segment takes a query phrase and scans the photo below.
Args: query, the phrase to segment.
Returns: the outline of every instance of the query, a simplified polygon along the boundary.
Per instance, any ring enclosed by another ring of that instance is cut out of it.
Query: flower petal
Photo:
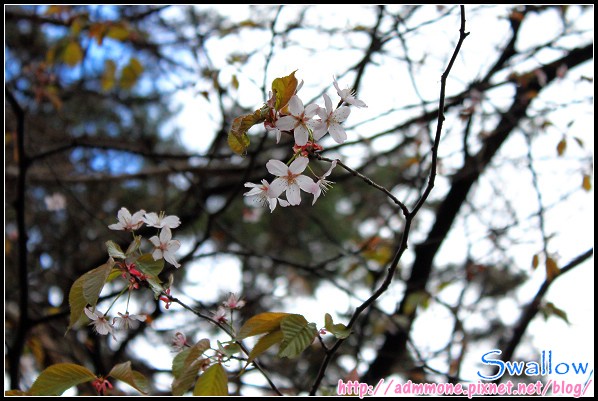
[[[286,195],[288,202],[292,205],[299,205],[301,201],[300,193],[300,189],[298,185],[296,184],[291,184],[293,185],[289,185],[286,191]]]
[[[307,129],[304,125],[300,125],[296,127],[295,126],[294,133],[295,143],[300,146],[304,146],[307,142],[309,137],[309,133]]]
[[[160,242],[159,238],[156,236],[154,236],[149,239],[149,240],[154,246],[155,247],[159,247],[161,243]]]
[[[286,189],[288,185],[287,181],[283,179],[279,178],[276,178],[271,184],[268,193],[268,197],[273,198],[278,198]]]
[[[325,101],[325,105],[327,114],[329,114],[333,111],[332,107],[332,103],[330,98],[327,94],[323,94],[323,95]]]
[[[276,121],[276,126],[278,129],[278,134],[280,134],[280,131],[289,131],[295,128],[298,124],[298,119],[293,116],[283,116]]]
[[[169,227],[165,227],[161,229],[160,236],[159,235],[161,244],[166,244],[172,238],[172,234],[170,229]]]
[[[299,97],[295,95],[293,96],[292,96],[288,103],[288,108],[292,115],[297,116],[301,115],[304,111],[304,107],[303,103]]]
[[[298,174],[304,171],[307,166],[310,160],[306,157],[297,157],[291,164],[288,168],[289,171],[294,174]]]
[[[317,104],[311,104],[305,107],[304,116],[307,118],[312,118],[320,108]]]
[[[307,192],[312,193],[314,182],[312,179],[304,175],[301,175],[297,177],[296,176],[295,180],[297,184],[302,190]]]
[[[332,116],[335,121],[339,123],[345,121],[348,117],[351,111],[350,107],[344,106],[343,106],[334,111],[334,112]]]
[[[274,159],[270,159],[266,164],[266,167],[269,173],[279,177],[281,176],[285,176],[288,174],[289,168],[282,161]]]
[[[347,138],[346,132],[345,131],[342,126],[338,124],[334,124],[329,126],[329,132],[332,137],[337,143],[342,144]]]

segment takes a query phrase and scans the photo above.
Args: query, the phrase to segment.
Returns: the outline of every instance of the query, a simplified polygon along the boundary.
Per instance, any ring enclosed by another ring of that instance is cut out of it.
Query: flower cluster
[[[354,92],[349,89],[341,90],[335,78],[333,84],[340,99],[338,106],[334,109],[331,98],[327,94],[323,94],[324,108],[312,103],[304,107],[303,101],[296,95],[303,82],[299,84],[286,104],[275,106],[278,100],[277,93],[270,93],[270,100],[266,103],[267,115],[264,125],[268,132],[274,132],[278,143],[283,133],[294,135],[293,157],[286,164],[279,160],[272,159],[265,164],[269,173],[276,177],[271,183],[264,179],[258,184],[249,182],[245,183],[245,187],[252,188],[243,195],[256,199],[262,206],[269,206],[271,213],[279,204],[283,207],[300,205],[301,199],[301,190],[314,196],[312,206],[323,192],[331,187],[332,182],[324,179],[329,176],[338,162],[334,161],[329,170],[319,177],[308,167],[310,154],[322,151],[323,147],[317,142],[328,133],[336,143],[343,144],[348,137],[342,124],[348,117],[351,110],[349,106],[354,106],[360,108],[367,107],[366,103],[354,97]],[[303,174],[307,168],[314,175],[315,179]],[[295,79],[293,75],[285,78]],[[280,198],[284,194],[285,198]]]
[[[118,297],[128,289],[129,297],[132,291],[139,289],[141,285],[151,287],[157,298],[166,303],[166,310],[171,305],[170,288],[165,288],[157,277],[164,264],[161,260],[165,260],[178,268],[180,266],[175,257],[175,252],[180,248],[180,241],[172,239],[171,229],[177,228],[181,223],[177,216],[167,216],[163,213],[146,213],[143,209],[131,214],[127,208],[123,207],[117,213],[118,222],[107,226],[113,230],[128,231],[133,233],[133,242],[124,253],[118,245],[111,241],[107,242],[110,256],[109,263],[112,268],[120,271],[120,276],[127,281],[128,285]],[[104,314],[95,309],[84,307],[84,312],[90,320],[95,331],[101,335],[110,335],[115,339],[115,330],[126,330],[139,328],[140,322],[146,321],[147,315],[129,314],[127,300],[127,309],[124,313],[118,312],[116,317],[111,320],[107,315],[114,302]],[[144,224],[159,229],[159,233],[148,239],[154,250],[145,254],[140,251],[141,243],[141,236],[136,236],[133,232],[141,228]]]
[[[172,234],[171,229],[177,228],[180,224],[180,219],[176,216],[166,216],[162,211],[159,216],[156,212],[147,213],[143,210],[137,211],[132,216],[127,208],[123,207],[118,211],[118,223],[109,225],[108,228],[115,230],[134,231],[142,227],[144,223],[149,227],[155,227],[161,229],[159,236],[154,236],[148,239],[154,245],[154,250],[151,256],[156,260],[163,259],[178,268],[181,265],[176,261],[174,253],[180,248],[180,242],[177,240],[172,240]]]

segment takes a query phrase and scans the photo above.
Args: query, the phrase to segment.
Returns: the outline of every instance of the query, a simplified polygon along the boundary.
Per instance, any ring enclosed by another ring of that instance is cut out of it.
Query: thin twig
[[[407,247],[407,243],[412,221],[415,216],[427,199],[434,185],[436,173],[438,147],[444,119],[444,109],[446,81],[452,67],[463,42],[469,33],[465,33],[465,13],[464,6],[460,6],[461,16],[460,36],[458,42],[448,65],[441,78],[440,100],[439,103],[437,129],[432,149],[432,161],[428,183],[420,198],[410,213],[406,207],[402,209],[405,216],[405,226],[401,237],[399,246],[395,252],[393,259],[387,271],[387,274],[381,286],[364,303],[357,307],[352,317],[347,325],[347,329],[351,329],[363,311],[376,301],[389,287],[398,266],[398,263]],[[327,367],[345,339],[338,339],[334,345],[326,354],[310,392],[310,395],[315,395],[325,374]],[[367,177],[359,177],[363,179]]]

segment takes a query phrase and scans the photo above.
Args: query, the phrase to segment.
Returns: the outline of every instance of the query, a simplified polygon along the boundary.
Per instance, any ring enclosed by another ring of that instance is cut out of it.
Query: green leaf
[[[174,377],[179,377],[185,368],[187,368],[193,361],[203,354],[206,350],[210,349],[210,343],[209,339],[202,339],[193,346],[185,349],[177,354],[173,360],[173,365],[172,369]]]
[[[207,364],[209,364],[209,359],[205,358],[199,358],[201,359],[196,359],[180,373],[179,377],[175,378],[171,386],[172,390],[172,394],[175,396],[181,396],[189,390],[193,385],[196,382],[197,376],[201,368]]]
[[[315,323],[308,323],[306,319],[301,315],[293,314],[282,319],[280,326],[283,333],[283,338],[278,355],[280,357],[294,358],[301,354],[313,341],[317,334],[317,329]]]
[[[221,364],[214,364],[207,369],[199,378],[196,383],[193,393],[194,396],[228,396],[228,386],[227,388],[228,379],[227,374]]]
[[[115,262],[110,258],[107,263],[86,273],[75,281],[72,286],[69,293],[70,320],[67,332],[78,322],[83,313],[83,309],[89,304],[94,308],[101,291],[111,272]]]
[[[122,250],[119,245],[114,242],[110,240],[106,242],[106,247],[107,245],[108,252],[111,257],[121,259],[125,259],[126,257],[125,253]]]
[[[164,291],[161,280],[158,276],[162,271],[164,267],[164,259],[154,260],[151,254],[144,254],[139,257],[135,262],[136,264],[136,268],[146,275],[146,280],[150,287],[154,293],[155,299],[158,299],[162,291]]]
[[[29,391],[29,395],[44,396],[58,396],[68,389],[81,383],[91,381],[96,379],[95,375],[85,367],[76,364],[66,363],[58,363],[50,366],[40,373]]]
[[[334,324],[331,314],[325,313],[325,326],[326,330],[333,334],[336,338],[341,339],[347,338],[351,334],[351,330],[347,328],[344,324]]]
[[[237,338],[239,340],[256,335],[270,332],[279,329],[281,321],[284,318],[292,315],[288,313],[272,312],[265,312],[252,317],[248,320],[245,323],[240,329]]]
[[[114,260],[110,259],[107,263],[85,274],[86,278],[83,284],[83,296],[92,307],[95,307],[100,294],[105,284],[114,264]]]
[[[135,262],[137,269],[147,276],[149,276],[156,279],[158,283],[162,283],[158,278],[158,276],[162,271],[164,267],[164,259],[154,260],[151,254],[147,253],[140,256]]]
[[[200,369],[208,363],[209,363],[207,358],[200,358],[203,353],[210,348],[210,343],[209,339],[202,339],[196,343],[193,347],[189,348],[178,355],[173,362],[173,375],[176,377],[171,386],[173,395],[178,396],[182,395],[190,389],[194,382],[195,382]],[[179,357],[182,353],[183,355]]]
[[[130,243],[125,254],[125,255],[130,256],[138,250],[141,245],[141,235],[136,235],[134,240]]]
[[[83,52],[80,45],[77,41],[72,41],[67,44],[62,53],[62,60],[68,65],[72,67],[76,66],[82,61],[83,57]]]
[[[146,378],[139,372],[132,370],[130,361],[114,366],[108,375],[117,379],[129,385],[144,394],[147,394],[148,387],[148,383]]]
[[[138,80],[144,70],[142,65],[139,60],[133,57],[129,62],[123,69],[121,73],[120,84],[121,88],[126,89],[131,89],[135,84]]]
[[[70,316],[69,325],[67,329],[67,332],[78,322],[82,315],[84,309],[87,305],[87,301],[83,295],[83,291],[84,275],[75,281],[71,287],[69,294],[69,298]]]
[[[289,75],[281,78],[277,78],[273,80],[272,85],[272,92],[275,94],[276,98],[275,108],[277,111],[281,109],[286,106],[291,97],[295,94],[298,85],[298,81],[294,75],[297,70],[295,70]]]
[[[247,364],[251,363],[253,360],[263,353],[272,346],[283,341],[283,332],[280,330],[275,330],[263,336],[258,340],[250,353],[248,357]]]
[[[174,377],[177,378],[182,374],[185,367],[185,361],[187,357],[191,351],[191,348],[186,348],[180,352],[173,358],[172,367],[172,372]]]
[[[223,355],[230,358],[241,351],[241,348],[239,344],[235,343],[230,343],[226,345],[223,345],[219,340],[218,342],[218,351]]]
[[[107,91],[113,88],[115,84],[116,65],[113,60],[106,60],[104,64],[104,71],[101,80],[101,84],[102,90]]]

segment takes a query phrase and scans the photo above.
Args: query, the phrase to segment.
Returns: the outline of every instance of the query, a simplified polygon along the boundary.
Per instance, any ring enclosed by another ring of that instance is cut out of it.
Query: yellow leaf
[[[295,94],[298,85],[298,81],[294,75],[297,70],[295,70],[289,75],[281,78],[277,78],[273,80],[272,85],[272,91],[276,97],[275,109],[279,110],[286,106],[291,97]]]
[[[248,364],[275,344],[280,343],[283,339],[283,332],[280,330],[275,330],[261,337],[256,343],[249,355],[247,362]]]
[[[135,58],[131,58],[127,66],[124,67],[121,73],[120,86],[124,89],[129,89],[133,87],[138,80],[144,69],[142,65],[139,60]]]
[[[101,82],[102,90],[107,91],[111,89],[115,84],[116,63],[112,60],[105,60],[104,71],[102,75]]]
[[[194,396],[228,396],[228,379],[227,374],[221,364],[217,363],[208,368],[200,377],[197,381],[193,393]]]
[[[272,332],[279,329],[282,319],[290,315],[289,313],[273,312],[265,312],[252,317],[243,325],[239,331],[237,338],[239,340],[260,334]]]
[[[532,259],[532,267],[534,270],[538,267],[539,263],[539,258],[538,254],[535,254]]]
[[[583,177],[582,188],[585,190],[589,192],[590,191],[592,187],[591,180],[590,176],[588,174],[584,174]]]
[[[115,365],[110,372],[108,376],[113,377],[129,385],[144,394],[147,394],[148,384],[147,379],[139,372],[132,370],[130,361]]]
[[[553,258],[549,257],[548,257],[545,264],[546,270],[547,280],[550,281],[560,274],[560,270],[556,262]]]
[[[83,52],[80,45],[77,41],[70,41],[67,45],[63,51],[62,56],[62,60],[68,65],[72,67],[76,66],[82,61],[83,57]]]
[[[557,152],[558,156],[562,156],[566,150],[567,144],[566,138],[562,138],[557,145]]]
[[[68,389],[81,383],[97,379],[95,375],[85,367],[70,363],[58,363],[50,366],[41,372],[31,387],[29,392],[31,395],[46,396],[58,396]]]
[[[107,31],[106,36],[119,41],[123,41],[129,38],[130,33],[129,31],[124,24],[117,24],[110,26]]]

